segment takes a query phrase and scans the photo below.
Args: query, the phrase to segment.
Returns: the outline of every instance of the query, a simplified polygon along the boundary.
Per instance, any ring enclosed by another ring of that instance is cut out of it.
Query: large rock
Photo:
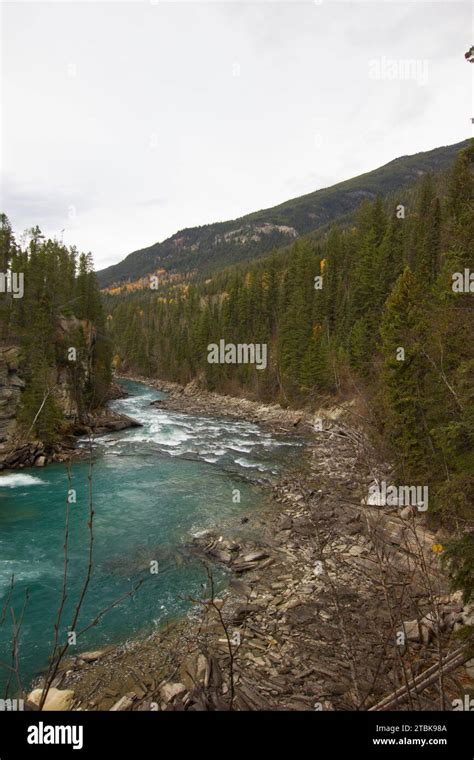
[[[467,675],[470,679],[474,680],[474,658],[466,662],[465,665]]]
[[[366,549],[362,547],[357,545],[353,545],[347,552],[350,556],[354,556],[358,557],[365,553]]]
[[[403,624],[403,628],[408,641],[417,642],[423,642],[424,644],[428,644],[432,638],[434,624],[427,616],[420,621],[416,620],[406,621]]]
[[[16,374],[12,374],[9,378],[9,385],[13,388],[18,388],[22,389],[26,387],[26,385],[25,381]]]
[[[201,685],[207,687],[209,682],[211,668],[208,659],[200,652],[197,657],[192,655],[188,656],[183,663],[180,670],[180,676],[184,685],[186,686],[188,690],[193,690],[196,686]]]
[[[79,655],[79,659],[80,659],[86,662],[92,662],[97,660],[101,658],[105,654],[105,650],[97,650],[95,651],[84,652]]]
[[[134,699],[134,695],[128,694],[118,700],[110,709],[110,711],[125,711],[130,710],[133,705]]]
[[[168,682],[161,686],[160,690],[160,694],[164,702],[170,702],[178,696],[183,694],[187,691],[187,687],[182,683],[176,683]]]
[[[20,351],[19,347],[15,346],[11,346],[11,347],[3,349],[3,356],[10,372],[14,372],[18,370],[19,366],[20,356]]]
[[[464,607],[462,611],[462,621],[465,625],[474,626],[474,604],[469,604]]]
[[[246,563],[251,562],[257,562],[264,559],[269,557],[269,553],[262,550],[257,550],[247,554],[243,556],[239,557],[239,561]]]
[[[222,550],[217,548],[210,551],[209,554],[213,557],[219,562],[224,564],[228,564],[232,561],[232,556],[231,552],[226,550]]]
[[[25,385],[24,381],[18,376],[17,372],[19,365],[19,349],[15,346],[7,348],[0,348],[0,444],[4,444],[0,449],[0,460],[2,457],[3,453],[9,450],[16,433],[16,412],[21,399],[21,392]],[[6,466],[5,460],[2,465]]]
[[[65,711],[70,710],[74,699],[74,691],[70,690],[60,690],[51,686],[48,692],[43,708],[46,711]],[[43,689],[34,689],[28,696],[27,700],[35,705],[39,706],[43,693]]]
[[[110,410],[106,410],[102,415],[90,421],[96,435],[111,432],[115,432],[130,428],[141,427],[143,424],[126,415],[112,412]]]
[[[407,640],[410,641],[417,642],[421,640],[421,635],[420,628],[418,620],[413,620],[411,621],[406,621],[403,623],[403,627]]]

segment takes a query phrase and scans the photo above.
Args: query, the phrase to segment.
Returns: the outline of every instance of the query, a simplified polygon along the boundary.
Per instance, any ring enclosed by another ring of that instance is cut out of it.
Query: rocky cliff
[[[20,352],[18,346],[11,346],[6,346],[0,347],[0,459],[2,459],[6,452],[10,449],[17,432],[16,416],[21,397],[21,392],[25,385],[24,381],[19,374],[20,362]]]
[[[49,461],[62,461],[81,457],[81,451],[75,451],[76,437],[92,433],[101,434],[139,425],[136,421],[111,411],[105,405],[108,400],[123,395],[120,388],[114,384],[104,400],[104,406],[92,411],[79,409],[77,388],[73,388],[72,377],[67,366],[62,365],[51,368],[51,383],[54,387],[54,396],[64,418],[60,439],[57,443],[46,445],[18,424],[18,417],[22,394],[26,386],[21,347],[11,342],[0,346],[0,470],[37,466],[44,466]],[[88,320],[80,320],[75,317],[61,317],[58,321],[58,345],[65,347],[76,344],[73,335],[83,334],[85,349],[79,370],[80,383],[83,387],[91,379],[93,346],[96,339],[95,328]]]

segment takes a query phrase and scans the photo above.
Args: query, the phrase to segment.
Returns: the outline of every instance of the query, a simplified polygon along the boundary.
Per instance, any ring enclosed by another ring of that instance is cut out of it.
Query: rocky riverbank
[[[190,616],[166,626],[150,636],[99,651],[79,654],[64,662],[54,683],[56,700],[66,693],[68,709],[97,710],[311,710],[378,709],[452,709],[453,702],[474,686],[474,662],[463,664],[457,635],[474,623],[473,607],[464,606],[458,594],[450,594],[440,562],[445,534],[430,530],[424,514],[414,509],[368,506],[367,494],[374,477],[390,479],[390,468],[379,460],[363,433],[340,408],[314,414],[209,394],[198,388],[146,381],[169,394],[158,406],[209,415],[228,415],[257,422],[280,432],[302,430],[309,437],[300,473],[274,486],[272,506],[249,518],[247,538],[207,533],[193,538],[186,550],[205,559],[210,579],[201,599],[195,599]],[[227,589],[216,592],[212,570],[219,564],[230,576]],[[443,674],[432,679],[430,668],[443,664]]]
[[[284,408],[278,404],[267,404],[241,397],[235,397],[206,391],[195,380],[185,386],[172,382],[127,375],[122,378],[145,383],[158,390],[166,393],[166,398],[152,402],[157,408],[211,416],[228,417],[234,419],[241,419],[261,425],[265,429],[280,433],[313,433],[315,427],[322,423],[323,419],[330,422],[341,418],[353,406],[351,402],[326,407],[318,413],[312,411]]]

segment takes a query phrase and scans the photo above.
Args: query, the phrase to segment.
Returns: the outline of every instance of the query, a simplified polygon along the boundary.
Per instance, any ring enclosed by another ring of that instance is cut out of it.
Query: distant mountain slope
[[[379,194],[384,197],[402,187],[414,184],[422,173],[443,171],[450,166],[459,150],[469,144],[467,140],[456,144],[398,158],[373,171],[285,202],[269,209],[261,210],[233,220],[184,229],[162,242],[129,254],[123,261],[98,272],[99,282],[102,288],[123,282],[136,280],[160,268],[176,273],[193,272],[203,273],[263,255],[274,248],[286,245],[299,236],[317,229],[355,210],[365,198],[372,198]]]

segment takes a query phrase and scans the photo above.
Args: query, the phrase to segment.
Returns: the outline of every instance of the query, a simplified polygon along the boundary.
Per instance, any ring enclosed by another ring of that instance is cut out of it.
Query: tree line
[[[109,341],[105,333],[105,322],[100,292],[94,271],[91,254],[79,253],[74,247],[68,248],[57,240],[45,239],[38,227],[27,230],[26,237],[28,241],[24,246],[17,243],[7,216],[3,213],[0,217],[0,272],[5,273],[14,281],[21,277],[23,286],[21,295],[3,282],[3,291],[0,295],[0,343],[20,345],[20,372],[25,385],[17,417],[22,433],[46,443],[55,442],[64,430],[65,418],[71,410],[76,421],[84,420],[91,411],[103,403],[111,378],[111,353]],[[58,387],[65,389],[68,400],[59,398]]]

